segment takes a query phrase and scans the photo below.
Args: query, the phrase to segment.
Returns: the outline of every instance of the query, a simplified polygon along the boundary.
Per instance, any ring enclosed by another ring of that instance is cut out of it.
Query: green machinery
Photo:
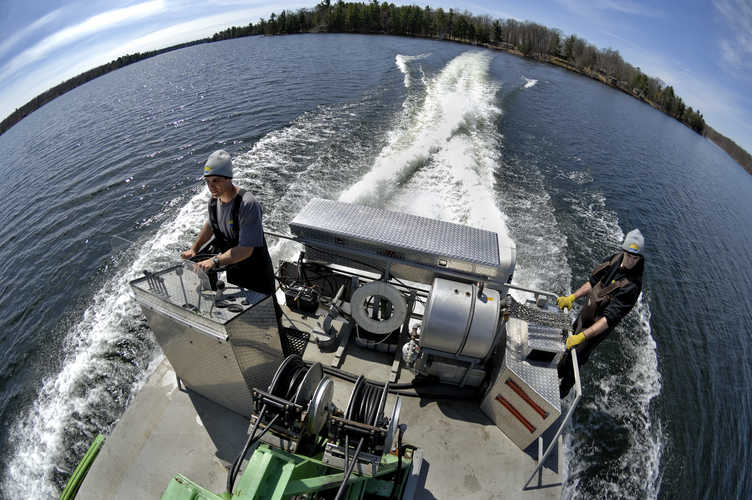
[[[317,498],[333,498],[343,481],[345,475],[343,471],[331,468],[319,459],[294,454],[273,448],[266,444],[261,444],[254,452],[244,472],[237,482],[232,495],[226,493],[218,495],[205,489],[180,474],[173,477],[161,500],[185,500],[189,499],[202,500],[254,499]],[[412,450],[407,450],[401,464],[401,474],[394,479],[398,466],[398,456],[388,455],[383,458],[381,470],[377,476],[351,475],[347,482],[348,489],[341,498],[351,500],[366,498],[400,498],[405,489],[412,460]]]
[[[252,429],[243,449],[228,474],[226,491],[221,494],[211,492],[179,474],[172,479],[163,495],[162,500],[297,499],[316,499],[411,498],[417,475],[411,472],[413,462],[420,463],[420,451],[401,442],[406,426],[399,424],[401,402],[397,396],[390,418],[383,414],[390,386],[371,383],[361,376],[355,381],[346,409],[342,412],[332,404],[333,383],[318,363],[308,364],[295,354],[282,361],[266,391],[255,388],[252,393],[253,400]],[[250,449],[254,450],[243,473],[239,474],[241,465]]]

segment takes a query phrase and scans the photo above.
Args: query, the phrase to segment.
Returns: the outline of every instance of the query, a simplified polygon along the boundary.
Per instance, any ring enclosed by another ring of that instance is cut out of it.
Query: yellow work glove
[[[572,294],[568,296],[562,296],[557,298],[557,304],[560,309],[569,308],[570,310],[572,305],[575,300],[575,296],[576,295]]]
[[[571,336],[567,338],[566,343],[566,349],[570,349],[578,345],[584,341],[586,340],[585,336],[583,332],[579,333]]]

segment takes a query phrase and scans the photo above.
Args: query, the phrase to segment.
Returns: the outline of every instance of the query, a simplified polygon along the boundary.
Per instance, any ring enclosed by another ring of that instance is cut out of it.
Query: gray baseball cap
[[[204,177],[211,176],[220,176],[228,178],[233,178],[233,173],[232,160],[230,154],[223,150],[217,150],[210,155],[204,167]]]
[[[621,248],[626,251],[635,254],[642,254],[644,243],[644,238],[642,234],[639,229],[635,229],[627,233]]]

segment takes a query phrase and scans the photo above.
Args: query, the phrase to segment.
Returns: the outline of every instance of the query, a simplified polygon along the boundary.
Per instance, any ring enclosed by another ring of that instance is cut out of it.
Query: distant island
[[[32,112],[55,98],[92,79],[137,61],[189,46],[248,36],[312,33],[349,33],[394,35],[453,41],[499,50],[558,66],[602,82],[646,103],[672,117],[709,139],[725,151],[746,170],[752,174],[752,156],[741,147],[706,124],[701,112],[685,105],[673,88],[624,61],[617,50],[609,49],[601,50],[575,35],[565,36],[557,29],[552,29],[530,21],[522,22],[510,19],[493,19],[488,16],[476,16],[470,13],[416,6],[397,6],[374,0],[368,3],[323,0],[313,8],[271,14],[268,20],[261,18],[258,23],[231,27],[210,37],[149,52],[129,54],[76,76],[46,91],[16,110],[0,123],[0,134]]]

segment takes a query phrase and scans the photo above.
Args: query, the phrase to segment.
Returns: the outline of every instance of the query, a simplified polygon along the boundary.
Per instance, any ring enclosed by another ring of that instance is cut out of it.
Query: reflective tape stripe
[[[505,383],[516,393],[529,405],[545,420],[549,414],[546,412],[536,403],[512,380],[508,379]]]
[[[501,394],[498,394],[495,399],[500,403],[522,423],[527,429],[531,433],[535,432],[535,427],[526,419],[520,414],[518,410],[511,405]]]

